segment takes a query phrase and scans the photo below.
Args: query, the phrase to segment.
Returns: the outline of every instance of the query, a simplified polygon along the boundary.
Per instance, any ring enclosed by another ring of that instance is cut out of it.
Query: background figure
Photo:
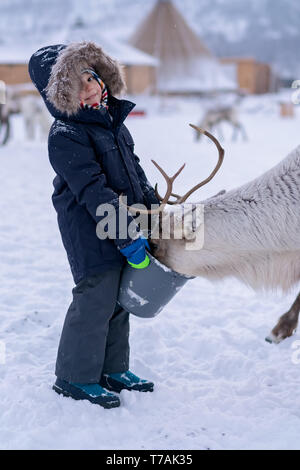
[[[53,119],[47,109],[43,101],[39,96],[32,95],[28,95],[21,98],[19,102],[20,112],[23,118],[26,138],[28,140],[35,140],[38,138],[42,140],[46,140],[48,136],[49,132]]]
[[[25,140],[46,140],[48,136],[53,119],[46,107],[41,97],[34,93],[28,91],[26,87],[16,86],[17,87],[12,86],[7,88],[6,97],[6,101],[4,104],[0,104],[0,145],[7,143],[12,136],[12,132],[11,119],[13,115],[20,115],[24,124]]]

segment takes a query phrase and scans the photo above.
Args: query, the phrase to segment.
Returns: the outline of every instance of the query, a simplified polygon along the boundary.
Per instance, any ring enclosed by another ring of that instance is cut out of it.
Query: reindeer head
[[[168,176],[158,163],[152,160],[153,163],[158,169],[165,179],[167,184],[167,190],[164,197],[159,196],[156,183],[155,187],[156,197],[160,200],[160,204],[158,208],[147,210],[126,206],[130,213],[136,213],[138,212],[147,216],[151,215],[151,233],[150,242],[153,254],[159,259],[164,257],[165,252],[168,248],[171,240],[179,244],[187,243],[194,240],[201,216],[200,212],[195,211],[197,204],[184,204],[190,195],[210,181],[215,175],[223,163],[224,155],[224,150],[216,138],[208,132],[192,124],[189,125],[197,131],[209,137],[215,144],[218,150],[219,156],[217,164],[214,169],[208,177],[196,185],[185,194],[181,196],[172,192],[174,181],[186,165],[184,163],[181,167],[172,177]],[[173,206],[171,211],[166,209],[167,204]],[[121,194],[120,199],[120,203],[125,205]],[[176,200],[170,200],[172,196]]]

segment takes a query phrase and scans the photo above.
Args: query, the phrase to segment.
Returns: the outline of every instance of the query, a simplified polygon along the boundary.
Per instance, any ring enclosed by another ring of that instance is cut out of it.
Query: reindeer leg
[[[241,123],[240,125],[240,129],[243,136],[243,140],[246,141],[248,140],[248,137],[244,127]]]
[[[286,338],[293,335],[297,327],[300,310],[300,292],[296,299],[287,313],[283,314],[279,319],[278,322],[271,332],[266,338],[266,342],[275,343],[277,344]]]
[[[234,127],[232,135],[232,139],[230,140],[235,141],[236,141],[238,132],[238,126],[234,125],[233,127]]]
[[[219,141],[220,140],[224,140],[224,135],[223,137],[222,129],[220,123],[217,123],[215,127],[216,127],[218,134]]]
[[[6,118],[0,121],[0,145],[5,145],[8,140],[10,136],[10,122],[9,117]]]
[[[195,139],[196,143],[199,139],[200,141],[201,133],[195,130],[195,135],[194,133]],[[199,122],[198,127],[201,127],[200,123]]]

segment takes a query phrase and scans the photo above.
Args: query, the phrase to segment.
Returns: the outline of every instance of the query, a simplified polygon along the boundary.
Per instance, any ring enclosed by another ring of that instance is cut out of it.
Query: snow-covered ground
[[[0,150],[1,171],[0,274],[0,449],[300,449],[300,364],[295,364],[295,350],[291,347],[300,337],[296,335],[277,346],[266,343],[263,339],[296,297],[297,288],[284,297],[277,293],[257,294],[232,278],[215,284],[200,278],[189,281],[168,306],[154,319],[131,318],[131,369],[137,374],[155,381],[155,392],[146,394],[123,391],[120,396],[122,404],[120,408],[110,410],[59,396],[52,389],[57,348],[66,311],[70,302],[73,282],[56,223],[56,215],[51,202],[53,172],[48,161],[46,142],[25,142],[21,118],[15,118],[13,140]],[[216,148],[206,140],[196,144],[189,122],[197,123],[203,110],[198,100],[166,101],[162,109],[159,101],[139,98],[137,108],[147,110],[147,117],[131,117],[126,121],[136,141],[136,149],[151,183],[158,181],[161,193],[165,184],[149,159],[156,159],[171,175],[184,161],[188,164],[175,185],[175,192],[180,193],[208,175],[216,161]],[[249,137],[248,141],[230,142],[231,128],[223,125],[225,156],[224,164],[214,180],[195,195],[193,200],[201,200],[223,189],[235,187],[257,176],[277,163],[300,143],[300,113],[297,108],[295,119],[280,119],[276,96],[246,99],[241,117]]]

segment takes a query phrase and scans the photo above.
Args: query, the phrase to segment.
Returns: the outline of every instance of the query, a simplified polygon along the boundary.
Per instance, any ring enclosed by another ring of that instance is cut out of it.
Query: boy
[[[107,408],[119,406],[121,402],[115,393],[122,390],[153,391],[154,383],[139,378],[129,370],[129,314],[116,304],[121,271],[126,260],[137,269],[146,268],[149,262],[145,247],[149,248],[147,240],[139,235],[134,239],[128,236],[122,239],[117,221],[115,238],[97,238],[96,226],[102,217],[95,214],[99,205],[109,203],[115,207],[117,218],[122,210],[127,227],[135,220],[119,203],[119,194],[127,195],[127,204],[142,203],[148,208],[159,202],[139,163],[139,159],[134,153],[134,142],[123,122],[135,105],[127,100],[119,100],[113,96],[122,92],[125,87],[121,66],[94,43],[85,41],[66,45],[54,45],[42,48],[33,54],[29,63],[29,71],[31,78],[44,100],[49,111],[55,119],[50,130],[48,142],[49,160],[56,174],[52,198],[62,239],[76,286],[72,289],[73,300],[68,309],[59,345],[55,372],[57,379],[53,387],[56,392],[78,399],[85,399]]]

